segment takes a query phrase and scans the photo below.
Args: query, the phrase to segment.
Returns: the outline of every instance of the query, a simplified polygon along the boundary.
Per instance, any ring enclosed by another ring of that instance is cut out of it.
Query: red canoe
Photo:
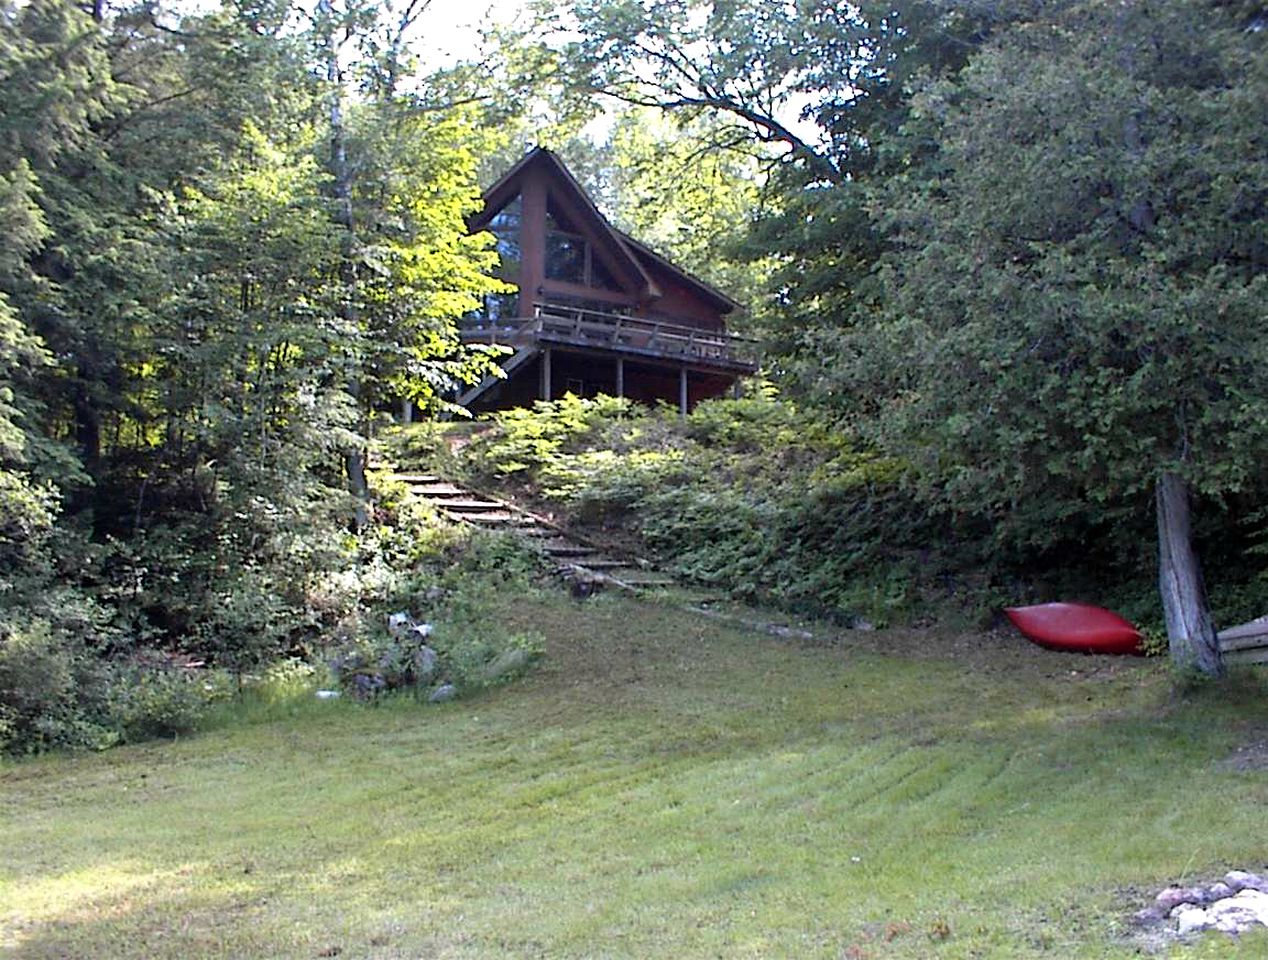
[[[1138,629],[1126,619],[1108,609],[1080,603],[1050,603],[1033,606],[1006,608],[1004,612],[1025,636],[1037,644],[1054,650],[1106,654],[1143,654],[1141,647],[1142,636]]]

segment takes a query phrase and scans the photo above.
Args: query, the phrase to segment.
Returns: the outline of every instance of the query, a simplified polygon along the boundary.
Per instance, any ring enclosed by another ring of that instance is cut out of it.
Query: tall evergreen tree
[[[888,373],[880,434],[923,466],[930,492],[952,504],[1059,529],[1060,517],[1150,492],[1155,503],[1160,559],[1160,590],[1174,662],[1214,675],[1221,663],[1191,538],[1190,499],[1195,493],[1215,498],[1243,489],[1255,478],[1268,447],[1268,398],[1261,370],[1268,359],[1268,65],[1264,36],[1209,5],[1155,0],[1108,5],[1079,2],[1045,6],[1040,17],[1003,33],[966,68],[961,83],[937,85],[919,100],[915,129],[938,149],[921,175],[894,177],[876,197],[877,215],[890,217],[899,247],[877,276],[884,296],[869,337],[849,342],[834,362],[859,374],[856,396],[876,390],[878,368]]]

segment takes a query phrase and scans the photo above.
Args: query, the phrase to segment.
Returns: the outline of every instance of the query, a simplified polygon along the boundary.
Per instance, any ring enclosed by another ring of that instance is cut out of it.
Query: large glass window
[[[522,206],[521,199],[517,196],[499,211],[490,221],[488,228],[496,238],[496,248],[501,260],[502,275],[510,280],[518,277],[521,258],[521,238]]]
[[[550,231],[546,235],[545,276],[550,279],[584,285],[586,281],[586,262],[588,258],[588,245],[584,239],[575,235],[554,231]]]
[[[552,201],[548,206],[547,214],[545,254],[545,276],[549,279],[581,285],[616,291],[620,286],[594,250],[593,246],[579,233]]]

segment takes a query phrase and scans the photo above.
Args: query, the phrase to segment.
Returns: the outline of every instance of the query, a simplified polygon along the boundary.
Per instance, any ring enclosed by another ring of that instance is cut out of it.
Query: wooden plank
[[[1268,634],[1234,637],[1222,637],[1218,640],[1221,651],[1228,652],[1260,648],[1263,647],[1268,648]]]
[[[1263,637],[1268,638],[1268,617],[1262,617],[1250,622],[1234,626],[1221,631],[1216,635],[1221,642],[1227,640],[1237,640],[1252,637]]]
[[[1224,662],[1231,665],[1260,664],[1268,664],[1268,647],[1235,651],[1223,653]]]

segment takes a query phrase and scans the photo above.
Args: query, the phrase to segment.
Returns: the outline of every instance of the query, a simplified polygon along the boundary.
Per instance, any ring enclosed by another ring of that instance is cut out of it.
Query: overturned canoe
[[[1142,634],[1132,623],[1112,611],[1092,605],[1077,603],[1049,603],[1033,606],[1006,608],[1004,612],[1026,637],[1037,644],[1054,650],[1104,654],[1144,654],[1141,646]]]

